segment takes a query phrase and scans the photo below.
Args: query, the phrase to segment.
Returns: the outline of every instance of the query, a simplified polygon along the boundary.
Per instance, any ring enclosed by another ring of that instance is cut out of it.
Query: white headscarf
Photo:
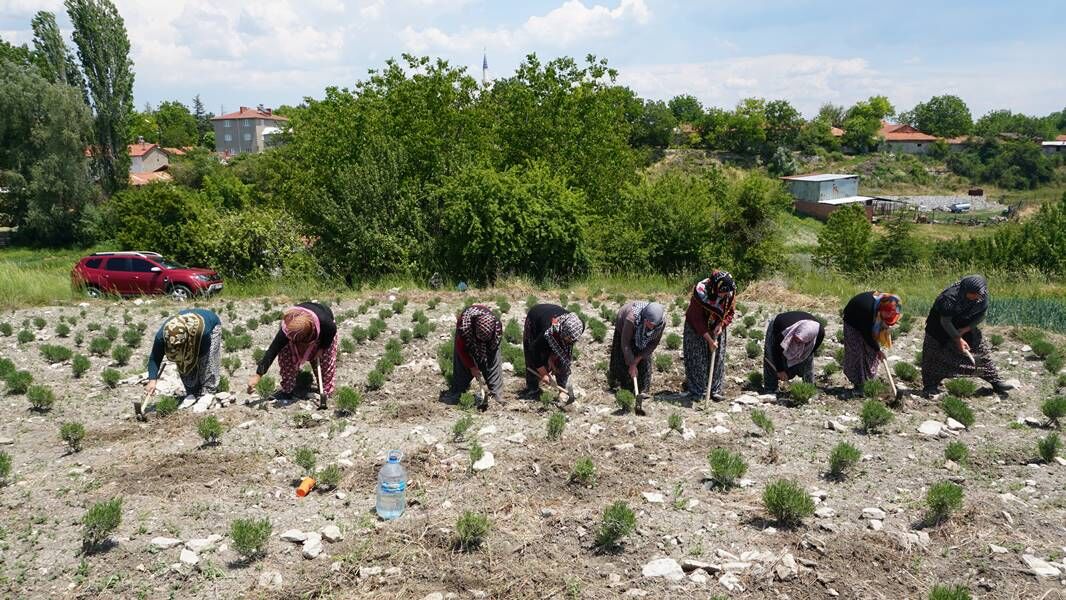
[[[808,357],[813,349],[818,337],[820,326],[818,322],[811,320],[802,320],[785,329],[781,346],[789,369],[803,361]]]

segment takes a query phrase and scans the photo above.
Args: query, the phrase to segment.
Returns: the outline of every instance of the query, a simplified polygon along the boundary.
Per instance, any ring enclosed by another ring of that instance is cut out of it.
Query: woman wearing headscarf
[[[503,328],[499,319],[495,316],[490,308],[480,304],[474,304],[464,309],[457,319],[453,359],[453,375],[449,393],[455,396],[466,391],[473,379],[483,380],[497,403],[500,401],[503,385],[501,344]],[[485,411],[488,407],[488,398],[481,398],[478,408]]]
[[[550,385],[550,375],[554,375],[559,386],[563,386],[570,390],[567,384],[571,369],[573,346],[583,333],[584,325],[577,315],[566,311],[563,307],[552,304],[539,304],[532,307],[528,312],[525,320],[523,338],[523,347],[526,366],[526,383],[528,391],[537,392],[542,384]],[[573,399],[573,395],[568,392],[569,399]]]
[[[205,309],[185,309],[166,320],[156,333],[148,362],[148,381],[146,387],[146,398],[154,394],[161,372],[164,357],[173,364],[181,379],[187,395],[199,396],[205,393],[216,393],[220,378],[220,365],[222,342],[220,317],[213,312]],[[135,412],[141,417],[140,403],[135,403]]]
[[[701,398],[705,395],[708,385],[708,369],[711,353],[715,353],[715,364],[710,389],[715,400],[724,400],[723,390],[727,339],[726,330],[734,318],[736,298],[736,284],[728,272],[715,270],[710,277],[698,282],[694,288],[686,314],[683,339],[683,347],[686,375],[685,386],[688,394]]]
[[[801,376],[804,382],[814,383],[814,358],[824,339],[824,327],[812,314],[801,311],[789,311],[777,315],[768,323],[764,345],[763,381],[766,389],[770,392],[776,392],[780,383],[784,383],[797,376]]]
[[[608,387],[621,387],[637,393],[632,387],[635,379],[640,390],[647,391],[650,387],[652,375],[651,360],[652,354],[659,343],[665,329],[665,309],[661,303],[634,301],[623,305],[618,312],[615,320],[608,376]],[[637,414],[643,414],[641,397],[637,397]]]
[[[927,317],[922,354],[922,368],[923,390],[928,396],[937,393],[940,382],[947,378],[961,376],[978,377],[990,383],[996,393],[1005,394],[1014,387],[1002,380],[995,365],[991,362],[990,349],[977,326],[984,320],[989,302],[988,286],[984,277],[980,275],[969,275],[944,290],[937,298]]]
[[[891,327],[897,324],[901,316],[901,299],[896,295],[872,291],[858,294],[850,300],[843,311],[844,351],[844,363],[841,368],[856,390],[861,390],[866,381],[875,378],[878,373],[880,364],[885,358],[882,348],[890,348],[892,344]]]
[[[305,302],[289,308],[283,313],[281,326],[257,367],[256,374],[248,381],[248,390],[252,390],[277,358],[280,364],[282,393],[292,395],[300,368],[305,363],[312,362],[316,378],[320,369],[323,381],[319,381],[320,408],[325,408],[327,396],[333,393],[338,345],[336,324],[332,311],[327,307],[317,303]]]

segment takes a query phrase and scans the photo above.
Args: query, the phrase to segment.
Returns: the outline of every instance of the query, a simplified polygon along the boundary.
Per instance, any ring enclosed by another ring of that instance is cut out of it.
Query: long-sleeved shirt
[[[209,352],[210,348],[211,333],[214,328],[221,325],[221,321],[217,314],[209,310],[196,308],[197,309],[183,309],[177,314],[198,314],[204,321],[204,328],[201,334],[198,356],[202,356]],[[156,333],[148,362],[148,380],[155,380],[159,378],[160,367],[165,354],[165,342],[164,323]]]
[[[876,302],[872,292],[863,292],[853,297],[844,308],[843,315],[843,321],[859,331],[868,346],[880,350],[880,345],[873,335],[873,328],[877,314]]]
[[[825,333],[824,327],[812,314],[802,311],[789,311],[777,315],[772,322],[770,335],[771,355],[775,370],[780,371],[788,371],[788,365],[781,345],[783,341],[786,330],[800,321],[807,320],[818,322],[819,326],[817,339],[808,356],[812,355],[819,349],[823,342]]]
[[[636,327],[644,327],[643,323],[636,323],[633,312],[634,302],[629,302],[619,309],[615,322],[615,328],[621,327],[621,347],[626,364],[631,366],[639,355],[644,360],[648,360],[661,340],[665,327],[659,329],[654,333],[654,337],[650,338],[643,350],[638,351],[634,343],[634,338],[636,331]]]
[[[527,360],[527,368],[535,370],[548,365],[552,352],[551,348],[544,336],[545,332],[551,327],[553,319],[567,313],[566,309],[560,306],[552,304],[538,304],[529,310],[526,316],[526,328],[530,333],[531,352],[532,364]]]
[[[305,302],[295,306],[310,310],[317,316],[319,323],[318,347],[320,351],[329,350],[337,333],[337,328],[333,313],[328,307],[312,302]],[[288,345],[289,341],[283,330],[280,328],[257,366],[257,374],[262,375],[267,372],[281,350]]]
[[[965,336],[958,331],[962,328],[970,326],[971,332],[985,319],[986,313],[982,312],[970,319],[942,315],[934,302],[927,319],[925,332],[941,343],[946,343],[953,339],[957,339],[961,337],[968,337],[971,341],[977,338],[973,335]]]
[[[476,363],[474,358],[469,351],[465,340],[458,330],[458,328],[462,321],[463,313],[471,307],[469,307],[461,312],[457,318],[456,325],[457,328],[455,338],[455,349],[461,362],[469,371],[476,367],[480,369]],[[496,344],[500,344],[498,339],[489,344],[491,349],[495,349]]]
[[[731,294],[722,307],[704,304],[694,291],[691,297],[689,305],[686,311],[686,320],[698,335],[702,336],[708,332],[711,325],[717,328],[720,321],[722,328],[729,326],[733,319],[735,312],[735,294]]]

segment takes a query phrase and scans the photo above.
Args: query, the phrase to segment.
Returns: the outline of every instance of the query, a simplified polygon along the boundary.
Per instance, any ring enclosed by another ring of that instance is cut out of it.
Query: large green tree
[[[104,191],[111,193],[125,186],[128,180],[129,159],[126,147],[129,119],[133,109],[133,90],[134,76],[129,55],[130,45],[124,22],[111,0],[65,0],[65,5],[74,28],[73,37],[86,81],[95,120],[95,141],[93,154]]]
[[[848,273],[859,272],[869,267],[872,236],[872,227],[867,217],[863,206],[856,204],[850,204],[842,207],[832,213],[818,236],[818,246],[814,254],[816,261],[823,265]]]
[[[182,147],[195,145],[198,141],[197,124],[196,118],[183,103],[175,101],[163,101],[154,112],[155,121],[160,131],[161,145],[165,147]]]
[[[968,107],[962,99],[953,95],[933,96],[929,101],[917,104],[913,109],[900,115],[900,121],[910,125],[928,134],[943,137],[955,137],[971,133],[973,126],[972,117]]]
[[[678,122],[694,124],[699,122],[704,113],[704,108],[698,99],[691,95],[685,94],[672,97],[667,104],[669,108]]]
[[[638,116],[632,126],[631,143],[635,146],[665,147],[669,145],[677,122],[672,112],[663,101],[644,101],[644,103]]]
[[[62,38],[53,13],[45,11],[37,12],[31,22],[34,35],[34,45],[37,62],[44,76],[54,83],[65,83],[77,89],[81,94],[85,94],[85,82],[72,54]]]
[[[875,149],[880,141],[879,133],[881,126],[882,120],[894,114],[895,110],[885,96],[873,96],[866,100],[858,102],[847,111],[843,125],[845,132],[842,143],[856,152],[864,153]]]

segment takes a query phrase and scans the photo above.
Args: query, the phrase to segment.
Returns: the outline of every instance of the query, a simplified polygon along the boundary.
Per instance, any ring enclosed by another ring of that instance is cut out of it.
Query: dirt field
[[[431,311],[426,294],[410,294],[404,312],[387,319],[388,331],[339,358],[338,383],[362,389],[387,340],[412,325],[412,312],[422,308],[437,328],[403,347],[403,361],[381,390],[367,392],[357,414],[342,419],[307,402],[247,404],[243,385],[253,370],[252,349],[266,346],[276,330],[276,321],[252,330],[253,347],[232,353],[242,364],[228,374],[237,402],[210,410],[225,426],[220,445],[202,448],[191,408],[140,423],[132,419],[131,401],[143,393],[137,380],[156,328],[177,307],[161,300],[108,302],[17,311],[0,317],[19,331],[24,320],[42,316],[47,322],[27,344],[0,336],[0,353],[57,393],[51,412],[31,412],[26,395],[1,395],[0,449],[13,457],[12,481],[0,489],[0,596],[7,598],[704,598],[925,598],[934,583],[962,583],[978,598],[1066,598],[1066,466],[1036,459],[1036,440],[1047,433],[1042,424],[1021,425],[1018,418],[1040,418],[1040,402],[1054,393],[1054,380],[1006,330],[995,360],[1021,387],[1006,400],[985,393],[968,401],[977,416],[973,428],[930,437],[916,431],[922,421],[947,419],[938,401],[914,397],[903,403],[884,435],[867,435],[859,430],[860,399],[844,400],[842,374],[819,378],[820,396],[796,409],[743,389],[747,373],[760,367],[762,356],[747,358],[741,317],[729,336],[726,401],[705,406],[673,401],[685,376],[679,350],[659,349],[674,359],[668,371],[655,373],[647,417],[620,414],[604,379],[611,329],[601,344],[584,335],[573,381],[586,395],[566,408],[568,423],[560,441],[546,439],[547,412],[537,402],[520,399],[521,373],[507,373],[505,404],[476,415],[471,433],[494,457],[496,466],[476,474],[469,470],[468,441],[453,441],[450,430],[462,411],[437,399],[444,385],[436,361],[437,346],[449,339],[462,296],[446,293]],[[106,389],[99,375],[112,359],[98,356],[81,379],[74,379],[69,361],[49,366],[40,353],[41,344],[61,344],[87,355],[92,323],[124,329],[124,320],[146,329],[118,388]],[[820,499],[819,512],[794,529],[778,526],[763,509],[761,495],[767,482],[791,478]],[[380,522],[373,512],[376,474],[390,448],[401,448],[409,476],[408,511],[398,521]],[[104,550],[81,556],[81,517],[92,503],[123,496],[123,520]],[[317,450],[319,466],[337,462],[345,473],[338,490],[295,497],[293,451],[303,445]],[[264,558],[246,565],[229,546],[229,522],[244,517],[269,518],[274,529]],[[605,506],[622,499],[637,513],[637,528],[615,553],[597,552],[593,542]],[[707,489],[708,452],[718,446],[741,452],[750,466],[741,487],[725,492]],[[929,485],[950,479],[964,486],[964,508],[945,524],[923,526],[924,498]],[[466,509],[484,512],[493,526],[482,549],[465,553],[454,548],[456,518]],[[786,297],[772,289],[754,289],[741,298],[746,315],[756,318],[749,336],[762,344],[766,322]],[[327,542],[317,559],[303,558],[300,544],[279,539],[285,530],[320,531],[327,525],[339,526],[344,540]],[[864,455],[854,475],[840,482],[825,478],[829,449],[846,439]],[[361,298],[332,304],[343,336],[368,323],[390,300],[380,293],[377,305],[358,315]],[[830,324],[816,370],[833,361],[839,324],[835,310],[808,298],[792,297],[788,308],[820,308]],[[267,311],[260,301],[226,306],[225,298],[209,302],[229,328]],[[922,316],[892,350],[893,360],[912,361],[921,344]],[[687,562],[685,577],[647,577],[644,566],[661,557]],[[71,455],[57,435],[61,422],[85,424],[84,449]],[[596,484],[589,488],[568,482],[574,461],[587,455],[597,466]],[[160,549],[151,542],[156,537],[173,538],[199,550],[195,567],[181,562],[181,545]],[[957,438],[969,447],[971,459],[961,466],[945,463],[944,447]],[[1037,578],[1022,559],[1026,553],[1049,562],[1061,575]],[[758,406],[777,426],[770,436],[758,435],[749,413]],[[526,298],[511,296],[508,318],[522,319]],[[312,428],[295,428],[292,416],[304,410],[315,414]],[[77,318],[68,338],[55,336],[60,316]],[[667,429],[667,417],[675,411],[684,418],[684,435]],[[575,299],[590,317],[601,312],[583,297]],[[672,298],[662,298],[674,316],[682,314]],[[594,298],[616,311],[619,298]],[[540,294],[540,300],[558,302],[557,294]],[[492,303],[496,294],[473,295]]]

